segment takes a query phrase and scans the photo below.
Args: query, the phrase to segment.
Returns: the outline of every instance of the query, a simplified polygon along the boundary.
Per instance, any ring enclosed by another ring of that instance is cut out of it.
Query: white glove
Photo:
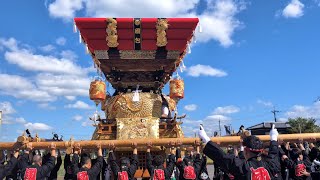
[[[198,131],[198,135],[202,141],[203,143],[207,144],[210,140],[209,136],[208,136],[204,130],[204,129],[202,125],[200,125],[200,130]]]
[[[244,151],[244,146],[240,146],[240,151]]]
[[[279,134],[277,130],[278,129],[276,129],[274,124],[272,124],[272,127],[270,131],[270,140],[273,141],[277,141],[278,140],[278,136]]]

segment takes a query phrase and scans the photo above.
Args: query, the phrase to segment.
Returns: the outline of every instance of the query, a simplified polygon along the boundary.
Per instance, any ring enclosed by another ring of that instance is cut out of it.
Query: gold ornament
[[[107,30],[106,28],[107,36],[106,38],[107,44],[109,47],[116,47],[120,44],[116,41],[118,40],[117,29],[117,21],[115,19],[111,18],[107,18]]]
[[[158,19],[156,26],[157,32],[157,41],[156,45],[159,47],[162,47],[167,45],[167,43],[166,30],[167,30],[169,25],[168,24],[168,20],[166,19]]]

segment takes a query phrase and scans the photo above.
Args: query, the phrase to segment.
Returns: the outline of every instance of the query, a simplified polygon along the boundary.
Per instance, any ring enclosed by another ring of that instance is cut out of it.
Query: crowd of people
[[[147,169],[152,180],[218,180],[269,180],[273,179],[280,180],[303,180],[320,179],[320,152],[313,142],[304,142],[296,143],[284,142],[279,143],[277,130],[273,127],[270,131],[270,143],[264,144],[257,136],[249,136],[242,139],[238,146],[230,146],[223,150],[217,143],[211,141],[204,130],[202,126],[200,126],[199,136],[203,143],[195,142],[195,148],[187,148],[183,157],[181,148],[183,144],[180,142],[168,142],[169,151],[167,156],[151,154],[152,145],[150,142],[145,144],[146,154],[146,159],[145,168]],[[77,143],[73,149],[67,149],[63,160],[65,172],[64,179],[70,179],[87,180],[100,179],[133,180],[139,165],[139,159],[138,155],[137,144],[133,142],[131,157],[116,157],[116,148],[113,143],[109,145],[108,155],[103,153],[101,146],[97,144],[97,158],[93,158],[87,153],[82,151],[80,145]],[[9,158],[2,158],[0,164],[0,179],[15,179],[36,180],[57,179],[57,174],[62,164],[62,159],[60,151],[56,149],[54,142],[46,153],[33,149],[32,143],[28,143],[27,148],[22,151],[16,146]],[[213,176],[208,174],[207,163],[207,157],[213,160]]]

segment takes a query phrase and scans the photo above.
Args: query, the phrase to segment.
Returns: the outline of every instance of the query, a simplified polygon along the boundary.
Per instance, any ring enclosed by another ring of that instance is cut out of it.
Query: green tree
[[[297,118],[293,118],[295,119],[289,118],[288,123],[291,127],[289,130],[290,133],[300,133],[301,130],[301,133],[313,133],[318,132],[320,131],[320,127],[317,125],[316,124],[316,120],[313,118],[305,118],[299,117]]]

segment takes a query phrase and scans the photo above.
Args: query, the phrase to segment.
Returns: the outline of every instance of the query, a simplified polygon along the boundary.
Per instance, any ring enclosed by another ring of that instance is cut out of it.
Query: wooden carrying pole
[[[75,144],[79,143],[82,148],[91,149],[95,149],[99,143],[104,148],[108,148],[110,143],[113,143],[117,147],[131,147],[132,143],[135,142],[141,147],[145,147],[147,142],[151,142],[155,146],[167,146],[171,142],[180,142],[184,145],[195,145],[195,142],[201,140],[198,138],[163,138],[159,139],[139,139],[117,140],[96,140],[74,141],[54,141],[57,148],[61,149],[65,149],[69,147],[73,147]],[[301,139],[306,141],[310,141],[320,140],[320,133],[304,133],[302,134],[282,134],[278,136],[279,141],[280,140],[294,142]],[[224,137],[212,137],[211,139],[212,141],[222,145],[229,145],[236,144],[236,145],[240,143],[240,136],[228,136]],[[18,142],[0,142],[0,149],[12,149],[15,144],[18,143],[24,144],[24,148],[28,141],[22,141],[22,139],[26,137],[21,136],[18,138]],[[32,147],[35,149],[44,149],[50,147],[52,142],[32,142]],[[265,141],[263,142],[269,141],[269,135],[259,135],[260,140]]]

